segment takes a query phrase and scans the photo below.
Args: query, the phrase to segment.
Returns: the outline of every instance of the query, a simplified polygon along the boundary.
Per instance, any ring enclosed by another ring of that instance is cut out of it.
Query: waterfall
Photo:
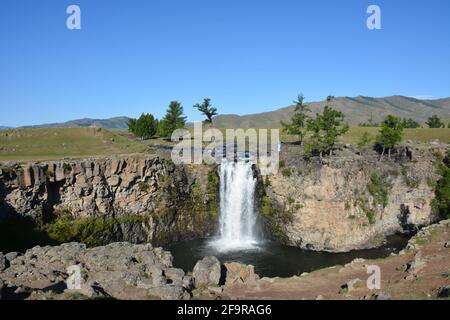
[[[236,250],[252,248],[258,243],[256,225],[256,218],[254,206],[254,198],[255,194],[256,180],[253,175],[252,164],[245,161],[241,161],[235,162],[224,159],[221,164],[220,169],[220,209],[219,232],[218,238],[212,243],[218,250],[223,251]]]

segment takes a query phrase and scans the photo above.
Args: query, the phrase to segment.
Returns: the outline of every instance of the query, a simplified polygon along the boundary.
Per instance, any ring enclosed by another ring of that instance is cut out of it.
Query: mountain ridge
[[[357,125],[364,122],[367,123],[371,117],[374,123],[380,122],[389,114],[404,118],[411,118],[419,123],[424,124],[428,118],[435,114],[441,118],[446,120],[450,119],[450,97],[435,99],[419,99],[405,96],[397,95],[382,97],[372,97],[360,95],[355,97],[344,96],[335,98],[330,104],[330,106],[344,113],[346,121],[351,125]],[[220,128],[280,128],[280,121],[289,121],[294,113],[294,105],[286,106],[274,110],[251,114],[242,115],[234,114],[223,114],[216,116],[213,120],[213,126]],[[23,126],[17,128],[63,128],[86,127],[101,127],[106,129],[119,130],[124,130],[128,129],[128,121],[132,118],[125,116],[119,116],[106,119],[101,119],[85,118],[56,123],[49,123],[37,125]],[[306,103],[312,111],[312,115],[322,111],[327,101],[319,101]],[[14,128],[6,126],[0,126],[0,130],[14,129]]]
[[[404,118],[410,118],[422,124],[430,117],[435,114],[444,119],[450,119],[450,97],[433,100],[424,100],[398,95],[377,98],[359,95],[355,97],[337,97],[328,105],[344,113],[346,121],[351,125],[357,125],[364,122],[368,122],[371,117],[374,123],[380,122],[389,114]],[[260,128],[258,127],[276,128],[280,128],[280,121],[289,121],[293,115],[295,106],[291,105],[292,106],[284,107],[271,111],[246,115],[226,114],[220,115],[214,118],[213,122],[214,126],[219,127]],[[312,115],[322,111],[327,101],[320,101],[306,103],[312,111]]]
[[[128,128],[127,124],[130,118],[125,116],[120,116],[104,119],[82,118],[83,119],[70,120],[65,122],[57,123],[48,123],[39,125],[25,126],[19,128],[63,128],[86,127],[99,127],[107,129],[123,130]]]

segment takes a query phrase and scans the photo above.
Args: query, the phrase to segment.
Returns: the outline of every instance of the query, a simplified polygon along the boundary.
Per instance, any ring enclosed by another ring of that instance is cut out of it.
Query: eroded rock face
[[[36,247],[26,251],[24,255],[18,255],[10,262],[10,266],[0,273],[0,278],[8,286],[12,288],[24,288],[27,293],[36,292],[37,296],[46,292],[51,292],[55,298],[69,299],[73,294],[82,294],[88,298],[105,297],[111,297],[119,299],[145,299],[150,296],[161,299],[176,299],[189,298],[188,288],[184,286],[182,279],[185,275],[172,266],[173,257],[170,253],[159,248],[153,248],[150,244],[142,245],[135,245],[128,243],[114,243],[106,246],[90,248],[78,243],[69,243],[54,247]],[[71,280],[72,273],[71,268],[78,268],[80,277],[79,286],[74,288],[69,283],[77,284],[76,280]]]
[[[221,278],[221,263],[216,257],[212,256],[208,256],[197,262],[194,267],[193,272],[194,284],[196,288],[211,286],[218,286]]]
[[[397,159],[379,161],[379,157],[374,151],[362,156],[345,148],[321,163],[304,161],[295,151],[285,150],[281,158],[286,164],[278,174],[261,181],[260,185],[264,185],[266,196],[262,199],[261,211],[268,227],[277,238],[288,244],[302,248],[321,251],[342,252],[379,246],[386,236],[399,232],[411,232],[436,221],[438,217],[432,214],[431,203],[435,193],[429,182],[438,180],[435,165],[439,154],[444,156],[448,145],[439,145],[432,148],[425,146],[410,147],[401,154],[397,155]],[[387,192],[386,198],[381,191],[383,187]]]
[[[41,222],[51,215],[69,215],[73,218],[108,217],[117,218],[127,216],[147,217],[148,223],[125,223],[115,226],[110,241],[129,241],[134,243],[151,242],[155,245],[188,238],[206,236],[213,231],[218,214],[217,209],[218,205],[216,185],[212,186],[207,174],[215,174],[215,169],[203,165],[195,168],[175,165],[169,161],[154,156],[154,158],[124,158],[63,161],[23,165],[9,164],[0,165],[0,222],[14,217],[30,217],[37,222]]]

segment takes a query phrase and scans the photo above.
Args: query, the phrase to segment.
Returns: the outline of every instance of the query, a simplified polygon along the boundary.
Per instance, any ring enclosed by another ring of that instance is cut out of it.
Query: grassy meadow
[[[0,131],[0,161],[34,161],[53,160],[65,158],[78,158],[117,155],[129,155],[150,152],[151,146],[173,144],[161,138],[151,139],[141,142],[136,139],[126,131],[99,129],[101,128],[41,128],[37,129],[17,129]],[[450,143],[450,128],[432,129],[428,128],[404,129],[403,141],[428,142],[434,140],[438,140],[444,143]],[[348,133],[341,138],[342,143],[356,144],[364,132],[368,132],[373,141],[378,133],[379,128],[363,127],[351,127]],[[286,142],[296,141],[296,137],[287,135],[281,133],[281,141]],[[225,129],[221,130],[225,138]]]
[[[0,161],[8,161],[49,160],[65,158],[75,158],[95,156],[102,156],[124,154],[129,154],[142,152],[146,149],[141,144],[118,134],[104,129],[94,128],[42,128],[38,129],[21,129],[0,131]]]

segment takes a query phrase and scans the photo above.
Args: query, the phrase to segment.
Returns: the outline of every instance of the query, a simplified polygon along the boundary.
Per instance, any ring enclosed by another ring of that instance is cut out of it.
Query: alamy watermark
[[[369,265],[366,270],[368,275],[369,273],[370,275],[366,281],[366,285],[369,290],[377,290],[381,289],[381,270],[379,266],[377,265]]]
[[[372,4],[368,6],[366,12],[369,16],[366,21],[366,25],[369,30],[381,30],[382,26],[381,25],[381,10],[380,6]],[[69,5],[66,10],[66,12],[69,16],[67,18],[66,23],[66,27],[70,30],[81,30],[81,8],[77,5]]]
[[[186,129],[178,129],[173,132],[171,138],[173,142],[178,142],[173,148],[171,154],[172,161],[176,164],[219,164],[225,159],[236,161],[246,161],[258,164],[261,174],[264,175],[277,174],[279,167],[279,159],[280,145],[279,129],[271,129],[269,134],[269,130],[265,129],[225,129],[225,139],[221,130],[214,128],[210,128],[204,131],[202,122],[194,123],[193,129],[193,133]]]
[[[79,6],[77,5],[71,5],[67,7],[66,12],[69,15],[66,21],[66,27],[70,30],[80,30],[81,28],[81,10]]]
[[[381,28],[381,8],[377,5],[370,5],[367,9],[367,14],[371,15],[367,18],[366,25],[369,30],[380,30]]]

